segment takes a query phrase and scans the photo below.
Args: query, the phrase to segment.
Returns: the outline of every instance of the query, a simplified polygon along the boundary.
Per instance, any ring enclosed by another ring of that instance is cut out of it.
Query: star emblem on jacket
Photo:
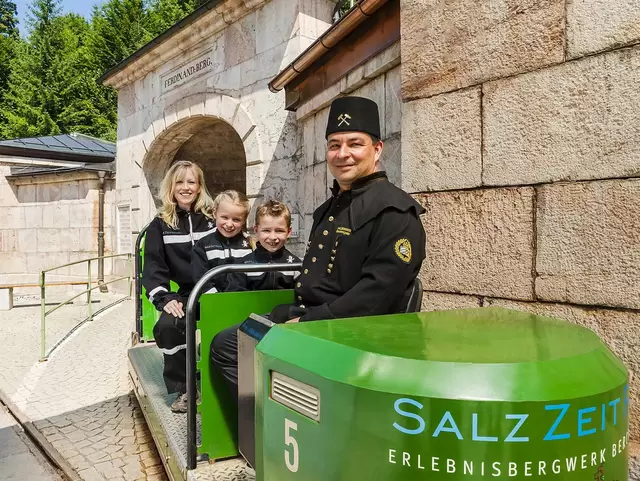
[[[246,246],[247,248],[249,244],[248,243],[245,239],[242,243],[242,246],[246,248]]]
[[[214,223],[210,221],[209,220],[208,224],[207,224],[209,229],[210,229],[214,227]]]
[[[294,260],[293,256],[290,255],[287,259],[288,264],[289,263],[293,263]]]

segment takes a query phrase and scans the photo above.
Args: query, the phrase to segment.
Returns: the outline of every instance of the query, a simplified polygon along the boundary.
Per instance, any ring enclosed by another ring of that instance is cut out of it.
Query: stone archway
[[[233,189],[246,193],[246,157],[241,139],[236,131],[228,124],[222,120],[207,118],[206,122],[186,141],[182,145],[174,156],[174,160],[190,160],[196,162],[203,168],[206,186],[213,197],[225,189]]]
[[[262,160],[260,140],[253,121],[238,101],[230,97],[212,93],[210,94],[198,94],[185,98],[166,108],[161,117],[151,124],[143,136],[143,143],[148,147],[142,166],[147,185],[156,205],[159,205],[158,193],[163,176],[174,161],[179,159],[196,161],[203,169],[207,186],[213,197],[222,190],[231,188],[249,194],[247,184],[253,185],[256,181],[255,177],[260,175],[260,166]]]

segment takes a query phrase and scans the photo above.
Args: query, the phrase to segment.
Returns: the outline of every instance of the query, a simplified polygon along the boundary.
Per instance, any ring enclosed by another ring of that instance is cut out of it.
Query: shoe
[[[171,406],[171,411],[175,413],[187,413],[187,393],[180,393],[174,401]]]
[[[252,467],[247,463],[245,467],[245,472],[249,478],[250,479],[255,479],[256,475],[255,469]]]

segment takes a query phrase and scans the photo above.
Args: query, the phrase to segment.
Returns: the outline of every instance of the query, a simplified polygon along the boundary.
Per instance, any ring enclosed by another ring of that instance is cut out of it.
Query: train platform
[[[87,306],[66,305],[47,319],[47,348],[63,340],[46,361],[40,363],[40,305],[27,299],[10,311],[0,311],[0,338],[5,346],[0,351],[0,398],[28,429],[32,430],[49,456],[53,458],[69,479],[88,481],[163,481],[167,478],[130,384],[127,353],[134,325],[134,304],[130,299],[108,309],[89,322],[84,323],[65,339],[65,335],[86,316]],[[94,307],[94,311],[116,299],[103,293]]]

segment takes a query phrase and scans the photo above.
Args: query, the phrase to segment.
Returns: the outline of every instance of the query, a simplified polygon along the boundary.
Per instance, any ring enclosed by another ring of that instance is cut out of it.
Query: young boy
[[[291,233],[291,215],[289,209],[284,203],[275,200],[271,200],[258,207],[256,213],[254,231],[258,241],[256,249],[251,253],[234,262],[238,264],[256,264],[289,263],[300,262],[299,258],[286,249],[285,244]],[[297,271],[281,270],[283,271],[238,273],[230,274],[227,278],[226,292],[232,291],[293,289],[294,280],[298,273]]]

